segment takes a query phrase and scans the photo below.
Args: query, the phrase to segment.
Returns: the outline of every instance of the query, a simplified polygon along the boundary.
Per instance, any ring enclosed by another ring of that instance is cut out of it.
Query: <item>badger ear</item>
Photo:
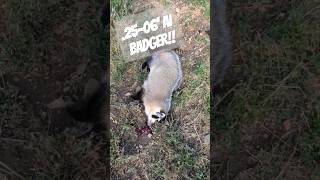
[[[137,87],[139,88],[136,88],[135,92],[130,97],[134,100],[138,100],[141,104],[142,102],[143,95],[144,93],[144,89],[142,87]]]
[[[150,66],[149,68],[150,64],[150,63],[152,59],[152,57],[148,57],[144,63],[142,64],[141,69],[144,70],[147,66],[148,69],[148,73],[150,70]]]

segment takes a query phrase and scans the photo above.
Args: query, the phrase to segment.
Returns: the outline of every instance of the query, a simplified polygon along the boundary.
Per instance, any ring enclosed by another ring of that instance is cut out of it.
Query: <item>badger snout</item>
[[[148,116],[147,124],[150,128],[157,120],[159,122],[164,119],[165,119],[166,115],[166,114],[162,112],[158,112],[154,114],[153,114],[150,116]]]
[[[156,121],[156,119],[150,118],[148,118],[147,123],[147,124],[150,128]]]

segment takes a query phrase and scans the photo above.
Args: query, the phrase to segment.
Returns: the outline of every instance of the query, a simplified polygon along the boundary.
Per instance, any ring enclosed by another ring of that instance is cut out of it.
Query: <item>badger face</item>
[[[150,128],[157,120],[159,122],[160,121],[166,117],[166,114],[164,112],[160,111],[157,111],[148,113],[146,112],[147,117],[148,117],[147,124]]]

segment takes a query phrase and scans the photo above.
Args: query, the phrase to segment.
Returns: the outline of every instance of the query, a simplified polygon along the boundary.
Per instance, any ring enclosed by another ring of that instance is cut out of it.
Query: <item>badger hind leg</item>
[[[142,103],[143,89],[144,88],[138,87],[138,89],[137,87],[134,93],[134,94],[131,95],[131,97],[133,100],[137,100],[141,103]]]
[[[178,82],[176,87],[175,87],[174,91],[178,91],[178,92],[182,90],[183,88],[183,79],[181,78]]]

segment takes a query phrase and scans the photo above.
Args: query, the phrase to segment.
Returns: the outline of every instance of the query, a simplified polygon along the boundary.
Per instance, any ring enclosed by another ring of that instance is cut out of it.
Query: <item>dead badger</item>
[[[180,60],[177,54],[173,51],[160,51],[153,53],[150,59],[143,63],[142,68],[143,69],[147,68],[149,72],[147,78],[144,82],[142,89],[139,93],[144,106],[144,110],[147,117],[147,124],[150,128],[151,125],[157,121],[160,121],[166,117],[170,109],[171,105],[172,96],[173,92],[179,88],[182,81],[182,70]]]

